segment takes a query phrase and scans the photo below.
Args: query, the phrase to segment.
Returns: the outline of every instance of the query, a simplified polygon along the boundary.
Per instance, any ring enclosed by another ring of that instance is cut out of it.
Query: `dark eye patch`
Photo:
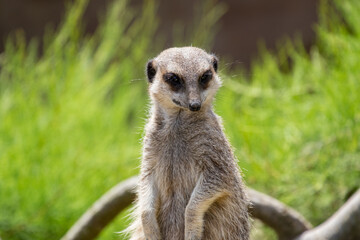
[[[183,84],[181,78],[177,75],[173,73],[165,73],[163,77],[166,83],[170,85],[171,89],[174,91],[179,91],[183,86]]]
[[[207,71],[203,73],[203,75],[199,78],[199,82],[200,86],[204,87],[205,89],[208,85],[208,84],[212,78],[213,76],[211,70],[207,70]]]

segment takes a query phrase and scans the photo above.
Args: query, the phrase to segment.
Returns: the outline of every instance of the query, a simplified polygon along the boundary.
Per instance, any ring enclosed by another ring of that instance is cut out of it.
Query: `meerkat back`
[[[164,51],[155,58],[147,63],[146,72],[149,84],[149,93],[152,105],[148,122],[145,128],[146,133],[144,138],[140,180],[138,188],[138,197],[134,213],[134,221],[129,230],[132,240],[229,240],[248,240],[250,228],[248,213],[248,201],[240,172],[229,143],[223,132],[220,118],[213,112],[212,103],[217,90],[221,85],[221,81],[217,73],[218,61],[215,56],[207,53],[201,49],[193,47],[183,48],[171,48]]]

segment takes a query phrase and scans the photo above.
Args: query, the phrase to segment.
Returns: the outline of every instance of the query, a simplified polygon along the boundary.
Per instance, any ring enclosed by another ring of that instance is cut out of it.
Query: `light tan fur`
[[[132,240],[247,240],[249,236],[248,201],[238,166],[230,145],[223,132],[221,120],[213,111],[212,102],[215,94],[221,85],[221,81],[216,71],[217,58],[198,48],[190,47],[183,48],[171,48],[164,51],[148,64],[149,92],[152,104],[150,116],[145,129],[146,133],[143,144],[143,157],[141,167],[141,177],[138,189],[138,198],[135,208],[135,220],[129,229]],[[170,72],[181,78],[182,86],[180,90],[174,91],[164,76]],[[206,87],[200,85],[199,80],[206,70],[211,72],[211,78]],[[202,108],[190,111],[190,105],[194,102],[200,103]]]

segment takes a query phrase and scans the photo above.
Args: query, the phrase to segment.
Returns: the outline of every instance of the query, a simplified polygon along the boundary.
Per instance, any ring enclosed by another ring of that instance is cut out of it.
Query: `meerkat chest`
[[[209,164],[209,159],[219,158],[219,155],[222,155],[224,140],[220,128],[215,119],[209,119],[205,118],[195,118],[181,119],[172,123],[162,122],[158,123],[150,122],[147,128],[144,150],[144,161],[146,161],[147,169],[151,169],[151,173],[155,178],[160,192],[167,195],[173,195],[178,193],[186,196],[190,196],[202,172]]]
[[[168,135],[165,134],[157,136],[156,143],[154,142],[152,150],[155,157],[156,164],[154,166],[154,172],[160,192],[164,195],[174,196],[174,195],[179,194],[185,196],[190,196],[201,173],[201,169],[199,164],[201,160],[194,152],[195,152],[192,145],[183,134],[172,133]]]

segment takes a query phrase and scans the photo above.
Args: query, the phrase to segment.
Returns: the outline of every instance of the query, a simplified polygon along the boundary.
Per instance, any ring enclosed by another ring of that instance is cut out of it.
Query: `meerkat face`
[[[148,62],[146,70],[148,80],[150,84],[149,91],[151,98],[165,108],[170,109],[184,109],[192,111],[197,111],[208,108],[210,106],[216,92],[221,85],[221,81],[217,73],[218,61],[215,56],[207,53],[201,49],[193,47],[184,47],[182,48],[171,48],[166,50],[161,53],[154,59]]]

